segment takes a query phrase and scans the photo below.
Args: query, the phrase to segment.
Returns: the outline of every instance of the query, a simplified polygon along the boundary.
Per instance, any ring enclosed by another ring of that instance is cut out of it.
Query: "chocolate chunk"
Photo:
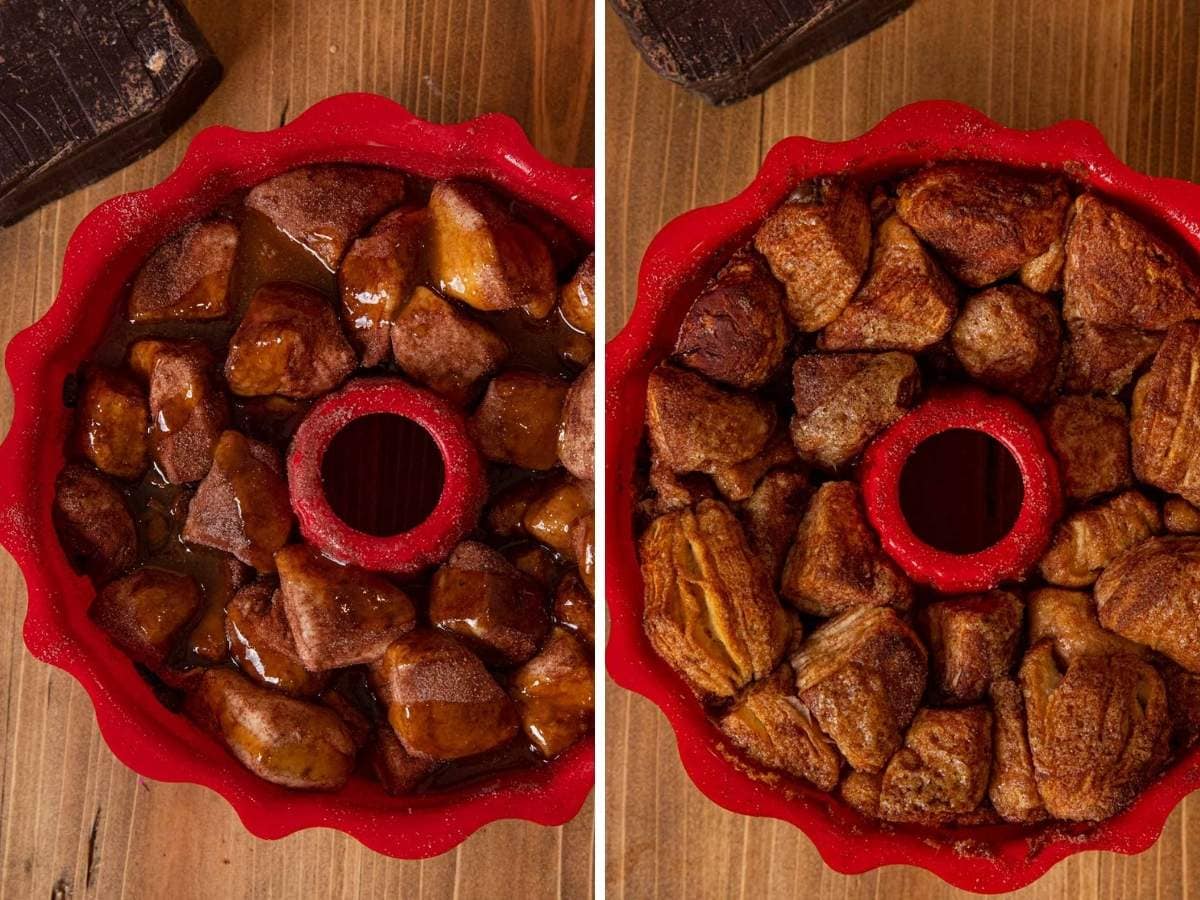
[[[85,4],[63,0],[9,0],[4,4],[0,44],[0,226],[11,225],[39,206],[96,181],[130,163],[159,145],[190,116],[221,79],[221,67],[180,0],[92,0]]]
[[[718,105],[727,105],[762,91],[781,77],[857,39],[907,8],[913,0],[699,0],[610,0],[614,10],[623,21],[635,46],[655,72]]]

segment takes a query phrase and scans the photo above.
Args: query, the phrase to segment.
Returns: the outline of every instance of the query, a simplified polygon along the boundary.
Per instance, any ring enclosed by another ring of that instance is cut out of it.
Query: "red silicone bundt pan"
[[[128,767],[153,780],[202,784],[227,798],[249,831],[273,839],[313,826],[341,830],[378,852],[402,858],[425,858],[450,850],[483,825],[508,817],[557,826],[577,815],[594,783],[594,747],[589,738],[546,765],[504,773],[442,793],[392,798],[366,779],[356,778],[344,789],[333,794],[293,792],[260,780],[238,765],[220,745],[186,719],[166,710],[120,652],[85,614],[94,592],[88,580],[72,572],[57,541],[50,514],[55,476],[61,467],[69,417],[60,397],[63,383],[97,344],[129,279],[154,247],[183,224],[206,214],[230,193],[297,166],[327,161],[392,166],[429,178],[464,177],[490,183],[557,216],[587,241],[594,237],[593,171],[562,167],[539,156],[513,119],[489,114],[454,126],[428,124],[385,97],[350,93],[320,102],[284,128],[266,132],[246,132],[224,127],[207,128],[195,137],[178,169],[155,188],[114,198],[98,207],[78,226],[67,247],[58,297],[43,318],[11,340],[5,361],[14,392],[14,423],[0,450],[0,540],[23,570],[29,595],[23,638],[32,655],[75,676],[91,696],[99,728],[112,752]]]
[[[1136,173],[1116,159],[1094,126],[1073,120],[1032,132],[1011,130],[960,104],[936,101],[904,106],[857,139],[830,144],[793,136],[773,146],[751,186],[729,202],[685,213],[659,232],[644,255],[639,275],[637,303],[629,322],[607,350],[607,596],[610,618],[607,669],[618,683],[647,697],[663,710],[675,730],[682,762],[694,783],[715,802],[738,813],[783,819],[803,830],[832,869],[852,875],[890,864],[918,865],[957,887],[983,892],[1008,891],[1030,884],[1064,857],[1085,850],[1106,850],[1129,854],[1143,851],[1156,840],[1169,813],[1184,796],[1200,785],[1200,749],[1180,759],[1124,813],[1098,825],[1000,826],[945,830],[885,826],[860,817],[837,799],[798,781],[772,786],[750,777],[726,760],[728,748],[683,683],[652,650],[642,630],[643,589],[632,532],[636,459],[643,432],[645,386],[650,369],[670,353],[682,317],[705,280],[799,182],[823,174],[848,173],[871,180],[935,160],[967,158],[1062,170],[1157,226],[1194,260],[1200,252],[1200,186]]]

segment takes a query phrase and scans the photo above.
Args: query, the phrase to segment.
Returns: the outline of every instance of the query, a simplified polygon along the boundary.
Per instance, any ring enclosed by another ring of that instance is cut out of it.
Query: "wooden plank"
[[[858,133],[901,104],[927,98],[959,99],[1017,127],[1038,127],[1069,116],[1089,119],[1098,126],[1119,156],[1149,173],[1200,180],[1200,141],[1196,133],[1200,0],[919,0],[909,12],[857,43],[788,77],[760,97],[717,111],[651,75],[630,45],[616,16],[607,16],[608,335],[616,334],[634,304],[638,263],[650,238],[669,218],[691,207],[728,199],[752,178],[766,148],[791,133],[838,140]],[[818,898],[891,897],[941,898],[961,895],[922,870],[894,867],[853,878],[831,873],[802,833],[784,823],[735,816],[716,807],[693,787],[679,765],[672,731],[654,706],[609,682],[607,755],[608,887],[612,898],[761,896]],[[1196,895],[1188,852],[1200,838],[1195,798],[1174,811],[1159,842],[1138,857],[1088,852],[1063,862],[1020,896],[1088,898],[1131,897],[1181,898]]]
[[[6,554],[0,568],[0,722],[0,898],[142,898],[169,895],[175,900],[298,897],[588,897],[593,879],[591,802],[573,822],[557,830],[514,822],[493,824],[449,854],[420,863],[385,859],[335,831],[309,831],[272,843],[248,836],[224,800],[198,787],[145,782],[117,763],[99,737],[88,697],[70,677],[29,657],[19,637],[25,606],[23,580]],[[566,164],[591,165],[592,2],[585,0],[192,0],[188,7],[227,68],[225,80],[198,114],[151,156],[96,185],[36,212],[18,226],[0,232],[0,275],[8,289],[0,308],[0,342],[44,313],[55,294],[65,242],[81,218],[104,198],[157,183],[176,166],[190,137],[203,126],[220,123],[253,129],[273,128],[321,98],[349,89],[380,92],[437,121],[455,121],[494,109],[514,115],[545,154]],[[5,381],[0,411],[4,430],[11,418],[11,393]]]

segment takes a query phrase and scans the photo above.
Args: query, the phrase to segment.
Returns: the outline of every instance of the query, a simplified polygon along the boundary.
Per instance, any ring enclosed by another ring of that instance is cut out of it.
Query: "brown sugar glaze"
[[[393,534],[419,523],[436,502],[442,486],[442,461],[430,439],[402,420],[378,415],[361,421],[332,445],[322,468],[327,495],[332,507],[357,529],[377,535]],[[206,321],[131,322],[122,308],[87,361],[116,368],[126,364],[130,346],[145,338],[186,339],[205,343],[220,360],[255,291],[263,284],[285,280],[314,288],[336,305],[338,293],[337,276],[314,253],[279,229],[262,213],[242,206],[240,194],[223,203],[240,220],[240,236],[229,288],[230,312],[223,318]],[[226,647],[224,605],[236,590],[227,586],[228,554],[182,541],[180,531],[194,485],[170,484],[153,463],[139,482],[119,485],[136,517],[140,565],[156,565],[195,577],[207,598],[189,636],[171,657],[171,670],[182,673],[198,665],[212,665],[204,657]],[[590,359],[592,339],[568,325],[557,309],[540,321],[518,310],[489,313],[488,322],[510,347],[514,365],[572,379]],[[482,780],[502,770],[548,764],[520,730],[511,743],[474,757],[442,763],[420,783],[416,792],[439,791]],[[312,402],[278,398],[244,398],[230,395],[231,427],[275,447],[286,458],[288,443]],[[337,671],[331,681],[373,725],[387,726],[386,711],[369,687],[363,665]],[[168,708],[181,709],[183,693],[140,664],[135,666]],[[492,493],[531,477],[529,471],[489,462],[488,477]],[[429,624],[425,611],[430,572],[398,583],[417,602],[422,626]],[[533,540],[501,538],[480,527],[467,537],[503,550]],[[432,185],[411,178],[407,202],[425,203]],[[64,388],[64,402],[72,406],[79,382],[73,377]],[[357,371],[356,376],[396,372],[390,360],[386,365]],[[571,234],[571,252],[581,259],[587,248]],[[555,552],[555,573],[567,572],[570,562]],[[365,754],[360,754],[358,772],[370,773]],[[554,222],[557,233],[567,235],[566,227]],[[221,665],[238,668],[229,656]]]

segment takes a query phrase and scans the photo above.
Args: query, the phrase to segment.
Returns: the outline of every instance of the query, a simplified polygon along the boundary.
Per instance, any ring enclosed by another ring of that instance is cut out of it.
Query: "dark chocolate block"
[[[192,114],[221,78],[221,67],[188,13],[177,0],[0,0],[0,227],[12,224],[39,206],[116,171],[156,147]]]
[[[779,78],[857,39],[907,8],[914,0],[609,0],[624,23],[634,43],[652,69],[665,78],[699,94],[716,105],[727,105],[762,91]]]

